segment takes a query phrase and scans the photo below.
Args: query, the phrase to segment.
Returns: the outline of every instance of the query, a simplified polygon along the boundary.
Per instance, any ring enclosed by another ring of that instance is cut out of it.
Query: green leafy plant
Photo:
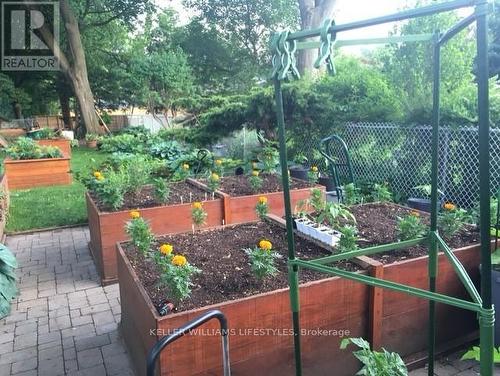
[[[181,255],[174,255],[172,246],[168,244],[164,244],[160,248],[159,252],[156,252],[154,258],[160,270],[160,276],[159,285],[166,287],[173,300],[177,302],[184,300],[190,296],[191,294],[193,284],[192,279],[194,275],[200,273],[201,270],[190,264],[185,256]]]
[[[207,181],[207,185],[209,189],[212,193],[216,191],[220,186],[220,175],[214,172],[212,172],[209,177]]]
[[[349,211],[347,207],[341,204],[332,202],[326,202],[322,210],[316,213],[316,221],[318,224],[325,223],[334,229],[340,229],[340,220],[343,220],[352,223],[356,222],[354,215]]]
[[[34,134],[34,139],[56,139],[57,137],[53,129],[48,128],[44,127],[46,128],[42,128],[35,133]]]
[[[318,167],[314,166],[312,166],[310,170],[308,172],[308,180],[310,184],[317,184],[319,177],[319,172]]]
[[[154,192],[156,200],[161,203],[167,203],[170,195],[170,188],[165,179],[159,178],[157,178],[153,180],[153,182]]]
[[[38,145],[35,141],[29,138],[25,137],[20,137],[6,149],[7,156],[14,160],[28,160],[33,159],[56,158],[60,158],[63,156],[59,148],[51,146],[42,146]]]
[[[427,226],[421,222],[420,213],[416,211],[414,211],[402,218],[399,217],[397,220],[397,231],[398,239],[402,241],[414,239],[426,236],[427,230]]]
[[[391,192],[386,184],[374,184],[372,193],[371,194],[373,201],[378,202],[390,202],[394,199],[393,198],[392,192]]]
[[[340,349],[345,350],[350,343],[360,348],[352,353],[363,365],[362,369],[355,375],[376,376],[408,376],[408,371],[404,363],[399,354],[382,349],[382,352],[372,351],[368,342],[362,338],[345,338],[341,340]]]
[[[281,255],[273,251],[273,246],[271,242],[267,240],[261,240],[258,245],[258,246],[244,250],[248,256],[250,260],[251,266],[252,271],[257,278],[257,279],[261,280],[267,277],[276,275],[278,273],[278,269],[276,268],[275,263],[276,259],[281,258]]]
[[[118,171],[108,170],[103,173],[97,171],[94,174],[94,179],[90,182],[90,187],[95,193],[105,206],[109,207],[114,210],[118,210],[123,204],[126,185],[127,178],[123,171]]]
[[[193,223],[197,226],[201,226],[205,224],[208,215],[206,211],[203,208],[203,206],[201,202],[194,202],[192,206],[192,211],[191,211]]]
[[[191,168],[189,164],[188,163],[184,163],[179,166],[178,167],[174,175],[173,180],[179,181],[183,181],[187,179],[191,174]]]
[[[317,188],[313,188],[310,192],[310,197],[308,201],[308,204],[310,204],[316,213],[317,212],[321,212],[324,208],[326,204],[326,200],[325,199],[324,194],[321,190]]]
[[[224,171],[224,162],[222,159],[218,158],[214,160],[213,167],[213,171],[220,176],[222,176]]]
[[[261,189],[263,184],[263,180],[260,176],[260,175],[259,171],[255,170],[254,169],[248,179],[248,181],[253,192],[256,193]]]
[[[138,194],[141,190],[143,186],[147,184],[150,180],[151,175],[153,168],[151,161],[147,158],[143,156],[139,155],[126,160],[120,168],[123,172],[124,176],[126,176],[125,192],[133,194]]]
[[[465,353],[461,358],[461,360],[475,360],[479,362],[480,360],[480,347],[478,346],[474,346]],[[493,355],[494,359],[493,360],[495,364],[500,364],[500,347],[498,348],[494,348],[493,351]]]
[[[85,140],[89,142],[98,141],[101,139],[101,136],[97,134],[91,133],[87,133],[85,136]]]
[[[268,213],[269,209],[268,202],[268,200],[266,196],[262,196],[258,198],[258,202],[255,208],[256,212],[259,217],[259,218],[264,219]]]
[[[154,237],[149,224],[145,219],[141,217],[139,211],[131,211],[130,214],[131,219],[127,222],[125,228],[126,232],[131,238],[133,243],[139,250],[142,254],[146,256],[150,250]]]
[[[344,203],[349,206],[351,205],[355,205],[363,202],[363,195],[361,194],[361,190],[357,187],[356,187],[354,183],[349,183],[344,186]]]
[[[463,228],[468,217],[467,211],[457,207],[451,203],[446,203],[443,207],[444,211],[439,214],[438,219],[438,224],[440,229],[445,236],[450,237],[454,235]]]
[[[258,137],[260,141],[263,146],[258,150],[256,156],[262,169],[266,173],[275,173],[277,167],[279,163],[279,153],[277,147],[277,143],[273,141],[266,139],[259,135]]]
[[[357,237],[358,232],[356,227],[351,225],[345,225],[339,229],[341,236],[338,245],[338,249],[341,253],[354,251],[358,248],[357,243],[358,238]]]
[[[15,257],[11,251],[4,245],[0,243],[0,315],[0,319],[8,315],[11,309],[11,302],[17,295],[18,291],[16,283],[16,277],[15,270],[18,265]]]

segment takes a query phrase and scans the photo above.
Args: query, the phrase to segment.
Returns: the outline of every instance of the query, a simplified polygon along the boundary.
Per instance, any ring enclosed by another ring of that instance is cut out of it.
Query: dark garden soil
[[[194,233],[166,236],[158,239],[155,250],[161,244],[166,243],[173,244],[175,254],[183,254],[191,264],[203,271],[194,277],[193,281],[195,285],[190,298],[181,303],[175,308],[178,312],[250,296],[261,293],[288,287],[287,276],[287,252],[286,231],[277,225],[263,222],[259,222]],[[155,263],[151,260],[146,259],[128,242],[124,247],[127,256],[151,299],[156,306],[161,302],[168,299],[168,293],[165,288],[158,287],[159,272]],[[251,271],[248,256],[244,253],[244,249],[255,247],[262,238],[272,242],[274,250],[283,256],[276,263],[279,273],[262,281],[257,280]],[[301,259],[308,259],[326,256],[329,252],[306,240],[296,238],[297,254]],[[301,283],[326,278],[325,274],[302,269],[299,275]],[[356,265],[349,262],[343,262],[334,264],[343,269],[352,271],[361,269]]]
[[[388,203],[370,203],[351,207],[350,210],[354,215],[357,221],[358,234],[359,240],[358,244],[361,248],[390,243],[397,242],[397,218],[406,216],[411,213],[412,209]],[[428,247],[424,245],[421,245],[410,248],[373,255],[369,256],[385,264],[389,264],[397,261],[419,257],[428,254]],[[452,249],[456,249],[476,243],[480,240],[478,228],[475,226],[467,225],[451,238],[445,238],[446,242]],[[422,222],[428,225],[430,224],[430,215],[426,213],[421,213],[421,217]]]
[[[167,205],[172,205],[184,203],[188,203],[198,201],[203,201],[212,199],[212,194],[203,190],[200,188],[185,182],[178,182],[170,184],[170,193],[167,203],[161,203],[157,201],[155,197],[153,186],[144,186],[138,194],[126,194],[124,198],[124,203],[121,208],[115,211],[124,210],[131,210],[139,208],[146,208]],[[92,198],[97,205],[100,211],[113,211],[99,200],[99,199],[96,195],[91,193]]]
[[[219,190],[230,195],[235,197],[267,193],[279,192],[282,191],[282,181],[280,176],[273,174],[261,174],[260,176],[264,183],[257,193],[253,191],[248,180],[249,176],[245,175],[229,176],[221,178],[221,184]],[[291,182],[290,189],[296,189],[311,188],[311,183],[302,180],[291,178]]]

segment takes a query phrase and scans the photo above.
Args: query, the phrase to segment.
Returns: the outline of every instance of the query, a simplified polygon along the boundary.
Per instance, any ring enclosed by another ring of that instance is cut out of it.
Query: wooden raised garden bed
[[[42,146],[49,146],[56,147],[60,149],[64,157],[72,158],[71,157],[71,141],[67,139],[59,138],[61,139],[44,139],[36,140],[37,144],[38,144]]]
[[[261,174],[265,182],[261,193],[252,193],[248,183],[246,175],[223,177],[221,180],[221,186],[217,193],[224,199],[224,215],[226,224],[234,224],[254,221],[258,219],[255,209],[259,197],[264,196],[268,198],[269,213],[279,216],[285,215],[284,202],[284,197],[281,186],[280,179],[277,175],[269,175]],[[325,187],[320,185],[312,186],[307,182],[297,179],[292,178],[290,194],[292,210],[302,201],[310,198],[311,188],[317,188],[325,192]],[[209,188],[202,182],[196,182],[205,189]]]
[[[147,207],[143,207],[138,202],[136,206],[130,206],[118,211],[111,211],[99,206],[95,199],[88,193],[86,194],[87,210],[90,234],[90,240],[89,247],[93,256],[102,284],[113,283],[117,281],[116,248],[116,243],[129,239],[124,228],[126,222],[130,219],[129,214],[130,210],[139,208],[142,216],[149,222],[154,233],[165,234],[192,230],[192,219],[191,215],[192,205],[190,201],[189,190],[197,193],[191,201],[202,200],[204,209],[208,213],[205,227],[213,227],[223,224],[223,203],[221,198],[210,199],[210,194],[200,190],[189,181],[179,189],[184,195],[182,204],[178,197],[176,193],[175,184],[171,195],[173,200],[171,204],[158,206],[154,201],[145,202]]]
[[[70,171],[70,158],[64,157],[62,158],[30,159],[28,160],[13,160],[9,158],[4,160],[5,173],[8,179],[10,189],[26,189],[43,186],[64,185],[68,185],[72,183],[72,177]]]
[[[233,229],[259,224],[245,224],[191,234],[179,234],[162,237],[159,243],[168,242],[203,271],[202,277],[196,280],[192,297],[179,305],[177,312],[160,317],[155,307],[162,297],[162,290],[157,288],[154,273],[144,273],[148,268],[130,244],[118,244],[118,268],[122,314],[121,330],[138,375],[144,375],[146,354],[156,340],[210,309],[220,309],[228,319],[230,331],[230,353],[233,372],[239,375],[293,375],[293,338],[288,335],[292,327],[289,295],[286,287],[286,268],[282,263],[279,268],[285,281],[274,279],[258,287],[248,276],[250,267],[246,261],[235,269],[245,238],[249,245],[261,232],[256,229],[244,236],[231,236]],[[428,302],[404,294],[385,291],[335,277],[331,278],[306,270],[301,270],[300,306],[302,331],[318,329],[337,331],[335,335],[309,331],[309,335],[302,335],[304,374],[350,376],[359,371],[359,366],[349,352],[339,350],[340,332],[349,337],[361,336],[371,341],[377,349],[382,346],[405,356],[415,354],[426,348]],[[207,375],[221,374],[221,348],[216,323],[209,323],[204,329],[178,341],[161,354],[159,365],[159,375]],[[427,288],[428,256],[415,257],[419,250],[408,251],[408,258],[402,253],[397,254],[401,260],[390,259],[383,255],[377,260],[363,256],[355,261],[371,275],[422,288]],[[438,346],[464,344],[477,334],[477,320],[467,311],[437,305]],[[465,290],[444,256],[439,256],[438,291],[459,297],[466,297]],[[479,247],[475,245],[454,250],[455,254],[476,282],[478,278]],[[269,236],[280,252],[286,256],[285,232],[274,227]],[[312,242],[296,237],[298,257],[306,259]],[[227,257],[217,264],[217,271],[211,270],[205,263],[211,254],[216,260],[222,260],[220,251],[227,242],[233,251],[224,248],[221,253]],[[213,279],[214,274],[223,274],[223,283]],[[217,290],[225,298],[217,299]],[[240,295],[234,294],[240,285]]]

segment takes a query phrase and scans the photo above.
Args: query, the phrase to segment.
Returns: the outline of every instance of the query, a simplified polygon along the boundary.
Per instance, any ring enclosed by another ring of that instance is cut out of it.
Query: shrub
[[[174,301],[181,301],[187,298],[191,295],[191,289],[193,285],[192,281],[192,277],[196,274],[201,272],[201,270],[192,265],[190,265],[185,256],[169,254],[164,256],[162,261],[158,263],[160,270],[160,286],[165,286],[172,296]]]
[[[263,184],[263,179],[258,175],[260,175],[259,171],[255,170],[254,169],[248,179],[248,181],[253,192],[256,193],[261,189]]]
[[[245,252],[249,257],[252,271],[259,280],[261,280],[269,276],[273,276],[277,274],[278,270],[275,265],[275,260],[282,257],[281,255],[273,251],[272,248],[273,247],[271,242],[267,240],[261,240],[257,246],[253,248],[246,249]]]
[[[134,194],[138,194],[143,186],[147,184],[150,180],[151,175],[153,170],[153,166],[151,160],[143,156],[138,155],[133,157],[129,159],[124,163],[120,169],[122,170],[124,175],[127,177],[125,187],[125,192]]]
[[[109,207],[114,210],[118,210],[123,204],[124,197],[127,178],[122,169],[117,172],[109,170],[104,173],[99,173],[99,175],[94,177],[90,187],[95,193],[105,206]]]
[[[53,139],[57,138],[57,137],[53,129],[47,128],[42,128],[34,133],[33,132],[34,137],[32,138],[37,139]]]
[[[152,233],[149,225],[145,219],[141,217],[139,211],[131,211],[130,214],[131,220],[127,222],[126,227],[126,232],[131,238],[133,243],[139,250],[145,257],[150,250],[151,246],[154,239],[154,235]]]
[[[344,203],[347,205],[355,205],[363,202],[363,196],[360,189],[356,187],[354,183],[350,183],[344,186]]]
[[[256,212],[260,219],[264,219],[268,213],[269,209],[268,202],[268,200],[266,196],[262,196],[258,198],[258,202],[255,208]]]
[[[24,137],[20,137],[12,144],[6,150],[7,156],[14,160],[27,160],[34,159],[55,158],[59,158],[63,156],[59,148],[50,146],[42,146],[38,145],[35,141],[29,138]]]
[[[374,202],[391,202],[392,200],[392,196],[393,196],[386,184],[374,184],[373,191],[371,192],[371,196]]]
[[[340,228],[341,237],[338,245],[338,249],[341,253],[354,251],[358,248],[357,243],[357,229],[355,226],[347,225]]]
[[[439,227],[445,236],[450,237],[454,235],[462,229],[468,216],[467,212],[461,208],[457,208],[454,204],[450,203],[446,203],[443,208],[443,212],[439,214],[438,221]]]
[[[194,225],[199,226],[203,226],[201,225],[205,224],[206,220],[208,214],[206,212],[203,208],[203,206],[201,202],[194,202],[192,206],[192,218]]]
[[[125,133],[119,135],[106,137],[102,138],[101,143],[101,151],[108,153],[115,153],[117,152],[135,154],[144,154],[146,151],[144,140],[134,135]]]
[[[414,239],[425,236],[427,232],[427,226],[421,222],[420,215],[418,211],[414,211],[402,218],[397,218],[397,229],[398,239],[402,241]]]
[[[153,179],[153,183],[155,195],[156,200],[161,203],[167,203],[170,195],[170,188],[165,179],[159,178]]]
[[[353,352],[354,356],[363,364],[363,368],[356,375],[377,376],[385,375],[389,376],[407,376],[408,372],[404,363],[399,354],[382,349],[382,352],[372,351],[368,342],[361,338],[343,338],[340,347],[343,351],[350,343],[356,346],[360,349]]]

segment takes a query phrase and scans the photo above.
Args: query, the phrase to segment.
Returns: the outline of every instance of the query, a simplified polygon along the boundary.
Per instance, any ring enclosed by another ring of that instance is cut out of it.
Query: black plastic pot
[[[302,166],[292,166],[289,168],[290,174],[290,176],[294,178],[306,181],[308,181],[308,169]]]
[[[333,178],[326,176],[321,176],[323,177],[319,177],[318,182],[321,185],[325,186],[327,192],[331,192],[336,190],[336,186],[335,186]]]
[[[408,206],[414,209],[426,212],[431,212],[431,201],[430,199],[418,198],[409,198],[407,202]]]

